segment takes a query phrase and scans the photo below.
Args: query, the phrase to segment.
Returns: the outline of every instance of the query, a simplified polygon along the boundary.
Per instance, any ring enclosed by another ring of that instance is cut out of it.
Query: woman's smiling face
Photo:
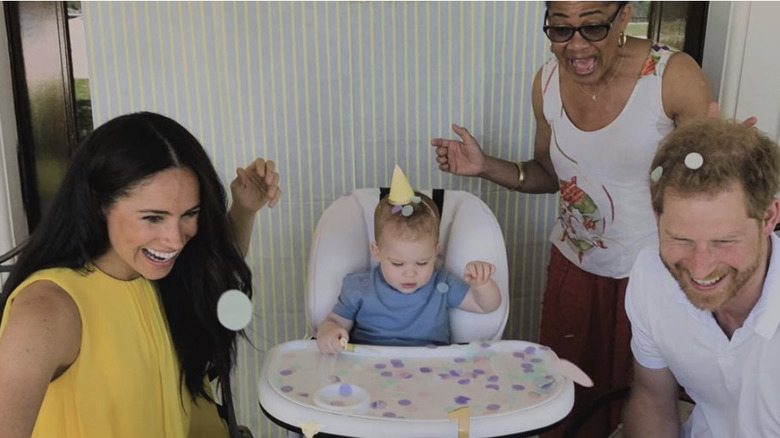
[[[150,280],[158,280],[167,276],[185,245],[198,232],[198,216],[200,209],[199,184],[193,172],[185,168],[171,168],[153,175],[136,186],[104,211],[110,243],[110,249],[95,261],[95,265],[105,273],[119,279],[128,280],[142,276]]]

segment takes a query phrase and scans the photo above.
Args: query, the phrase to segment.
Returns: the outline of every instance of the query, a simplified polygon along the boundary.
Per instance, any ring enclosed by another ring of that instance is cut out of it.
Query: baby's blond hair
[[[416,196],[420,197],[420,202],[407,204],[413,208],[411,215],[404,216],[401,211],[393,212],[394,205],[390,204],[388,196],[383,197],[379,202],[375,210],[374,221],[375,241],[379,240],[386,228],[392,229],[398,238],[403,239],[415,240],[425,236],[433,237],[435,244],[439,241],[439,221],[440,214],[436,205],[430,197],[419,192],[415,192]]]

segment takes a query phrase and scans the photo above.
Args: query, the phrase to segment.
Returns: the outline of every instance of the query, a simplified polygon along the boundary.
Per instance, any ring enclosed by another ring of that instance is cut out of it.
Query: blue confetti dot
[[[470,398],[465,396],[458,396],[454,398],[455,403],[462,405],[467,405],[470,400]]]

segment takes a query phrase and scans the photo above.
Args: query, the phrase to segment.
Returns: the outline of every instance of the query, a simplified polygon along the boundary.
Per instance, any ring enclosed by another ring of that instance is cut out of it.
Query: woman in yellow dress
[[[225,191],[202,145],[180,124],[156,113],[138,113],[118,117],[101,126],[76,150],[67,173],[48,214],[32,234],[0,294],[0,437],[108,437],[185,438],[189,435],[193,403],[213,403],[206,375],[219,377],[222,402],[232,413],[229,374],[235,363],[236,332],[221,326],[216,312],[217,302],[222,292],[236,288],[251,297],[252,275],[243,258],[251,235],[255,214],[263,205],[275,206],[280,196],[274,162],[258,159],[245,169],[239,169],[231,187],[235,203],[228,212]],[[231,436],[239,436],[233,415],[228,420]]]

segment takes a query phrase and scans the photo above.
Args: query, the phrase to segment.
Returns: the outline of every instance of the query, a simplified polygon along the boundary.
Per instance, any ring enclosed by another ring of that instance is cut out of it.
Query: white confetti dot
[[[663,173],[663,167],[661,166],[657,166],[652,172],[650,176],[651,176],[652,181],[657,182],[661,177]]]
[[[703,165],[703,158],[701,154],[694,152],[690,152],[692,153],[687,154],[684,161],[685,165],[691,170],[695,170],[699,168]]]
[[[220,322],[223,326],[231,330],[238,331],[243,329],[251,323],[253,307],[250,300],[243,292],[233,289],[225,292],[220,296],[217,305],[217,315]]]

